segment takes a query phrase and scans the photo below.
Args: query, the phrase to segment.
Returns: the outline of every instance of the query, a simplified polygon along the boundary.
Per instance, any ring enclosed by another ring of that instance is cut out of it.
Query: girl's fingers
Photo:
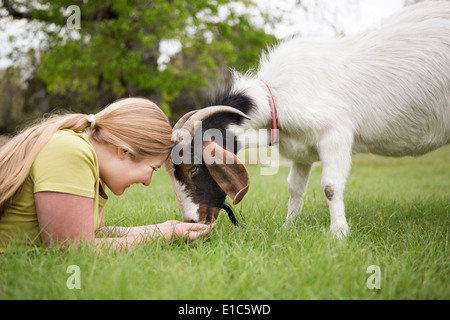
[[[208,225],[197,223],[184,223],[183,226],[183,232],[185,237],[188,236],[190,240],[192,240],[200,236],[206,235],[207,234],[211,231],[214,226],[214,224]]]
[[[183,227],[187,228],[185,230],[197,231],[206,230],[211,230],[214,226],[214,224],[209,225],[198,223],[183,223]]]

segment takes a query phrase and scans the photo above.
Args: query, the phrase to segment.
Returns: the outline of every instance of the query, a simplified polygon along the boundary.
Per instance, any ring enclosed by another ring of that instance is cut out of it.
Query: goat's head
[[[234,204],[238,204],[247,192],[249,187],[249,176],[247,170],[234,153],[224,148],[224,144],[211,137],[204,136],[201,124],[210,117],[222,113],[232,113],[235,117],[248,118],[245,114],[234,108],[223,106],[215,106],[193,111],[183,116],[176,124],[173,129],[173,138],[175,145],[166,165],[172,180],[175,194],[184,221],[191,222],[210,223],[217,218],[219,212],[224,206],[226,194],[232,199]]]

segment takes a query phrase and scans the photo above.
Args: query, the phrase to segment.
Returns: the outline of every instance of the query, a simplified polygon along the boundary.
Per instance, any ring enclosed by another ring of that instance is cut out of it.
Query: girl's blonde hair
[[[69,129],[78,132],[86,131],[96,142],[109,144],[120,147],[128,152],[134,159],[139,160],[149,156],[154,156],[164,154],[168,156],[173,146],[171,138],[172,129],[168,120],[164,113],[152,101],[142,98],[124,98],[113,103],[95,115],[95,124],[92,129],[88,115],[82,114],[51,115],[32,127],[25,130],[16,136],[0,150],[0,216],[3,212],[6,204],[15,194],[19,192],[29,173],[33,163],[38,153],[58,130]]]

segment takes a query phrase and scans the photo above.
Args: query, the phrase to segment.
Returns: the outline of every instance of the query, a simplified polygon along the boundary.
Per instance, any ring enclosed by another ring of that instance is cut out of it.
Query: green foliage
[[[43,22],[38,25],[46,35],[37,75],[44,82],[51,93],[64,96],[74,96],[80,101],[92,105],[97,102],[102,91],[109,91],[116,97],[135,95],[146,95],[162,105],[166,112],[170,112],[169,104],[187,87],[193,90],[208,86],[210,82],[219,77],[220,67],[230,67],[245,70],[256,65],[262,49],[275,40],[273,36],[265,33],[262,26],[255,26],[247,12],[238,12],[231,7],[227,10],[221,10],[236,1],[224,0],[197,0],[193,1],[177,0],[140,0],[126,1],[122,0],[106,1],[42,0],[34,2],[39,4],[31,14],[33,20]],[[158,63],[161,53],[161,43],[165,40],[175,40],[181,45],[181,51],[175,55],[165,64]],[[66,23],[70,13],[65,10],[71,5],[78,5],[81,10],[80,28],[76,30],[69,30]],[[241,1],[248,8],[258,9],[252,1]],[[264,17],[268,23],[271,17]],[[24,5],[28,10],[32,7]]]

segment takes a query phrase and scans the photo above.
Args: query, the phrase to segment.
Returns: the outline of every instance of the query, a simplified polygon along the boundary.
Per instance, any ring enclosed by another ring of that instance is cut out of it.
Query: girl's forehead
[[[143,161],[147,162],[150,166],[155,168],[159,168],[164,164],[168,157],[168,154],[160,154],[162,155],[150,156],[146,157]]]

